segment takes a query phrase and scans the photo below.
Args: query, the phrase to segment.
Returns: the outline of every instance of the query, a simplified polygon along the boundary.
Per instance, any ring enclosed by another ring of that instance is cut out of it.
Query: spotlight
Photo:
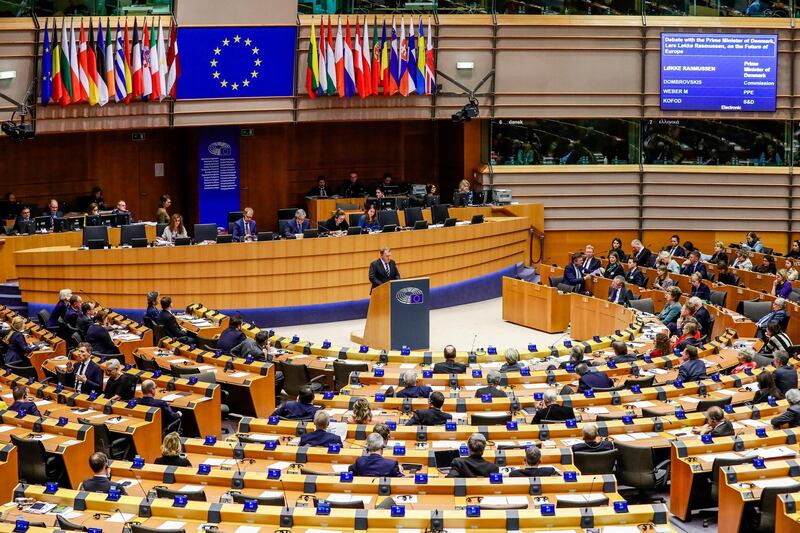
[[[478,102],[475,98],[470,98],[469,102],[460,110],[451,116],[452,121],[456,123],[462,123],[470,121],[474,118],[478,117],[480,112]]]
[[[4,121],[0,126],[0,131],[15,141],[20,142],[24,140],[33,138],[35,134],[32,124],[16,123],[12,121]]]

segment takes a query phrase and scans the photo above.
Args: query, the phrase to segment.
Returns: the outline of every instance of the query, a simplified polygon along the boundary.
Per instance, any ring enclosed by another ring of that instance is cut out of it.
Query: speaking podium
[[[353,332],[351,340],[370,347],[388,350],[399,350],[404,346],[416,350],[429,348],[430,320],[430,278],[413,278],[389,281],[377,287],[372,291],[364,333],[362,337]]]

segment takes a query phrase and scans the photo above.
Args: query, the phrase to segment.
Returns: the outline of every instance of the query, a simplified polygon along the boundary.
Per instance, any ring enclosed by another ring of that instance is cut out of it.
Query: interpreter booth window
[[[495,165],[606,165],[639,164],[639,121],[618,119],[578,120],[527,119],[523,120],[495,120],[490,122],[491,162]]]
[[[641,0],[495,0],[495,9],[497,14],[530,14],[535,15],[539,14],[548,15],[634,15],[641,14]]]
[[[721,17],[764,17],[787,18],[792,16],[794,3],[792,0],[785,2],[766,0],[668,0],[664,1],[646,1],[645,6],[646,14],[652,16],[698,16]]]
[[[172,11],[172,0],[0,0],[0,17],[7,17],[30,16],[35,12],[38,17],[85,16],[128,16],[169,15]]]
[[[644,163],[649,164],[762,166],[786,166],[790,165],[791,125],[785,121],[750,120],[745,121],[659,119],[646,121],[643,126],[643,143]]]
[[[492,0],[472,0],[468,1],[448,0],[298,0],[298,12],[302,14],[368,14],[409,14],[409,15],[430,13],[455,14],[487,14],[492,12]]]

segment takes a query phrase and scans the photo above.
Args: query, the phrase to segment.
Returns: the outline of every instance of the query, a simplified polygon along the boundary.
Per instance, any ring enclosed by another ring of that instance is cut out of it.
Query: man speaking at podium
[[[392,253],[390,248],[381,248],[379,258],[370,264],[369,275],[369,279],[372,285],[370,293],[377,287],[389,281],[396,280],[401,278],[395,262],[392,259]]]

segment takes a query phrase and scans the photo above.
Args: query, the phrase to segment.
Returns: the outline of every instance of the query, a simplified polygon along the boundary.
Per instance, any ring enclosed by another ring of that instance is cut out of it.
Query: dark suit
[[[94,322],[90,317],[82,313],[80,313],[77,318],[75,326],[78,330],[82,338],[85,339],[89,328]]]
[[[308,191],[305,196],[308,197],[326,197],[331,196],[331,192],[326,188],[328,187],[323,187],[315,186]]]
[[[704,280],[707,275],[706,267],[699,261],[694,264],[689,264],[682,267],[680,273],[683,275],[690,276],[695,273],[699,273]]]
[[[608,359],[615,364],[621,364],[630,363],[636,361],[637,357],[632,353],[627,353],[619,355],[614,355]]]
[[[396,393],[396,397],[403,398],[428,398],[432,391],[431,387],[427,386],[415,386],[411,387],[407,387],[401,390]]]
[[[775,321],[782,325],[788,316],[785,310],[779,309],[780,310],[770,312],[757,321],[758,328],[756,338],[764,339],[767,326],[770,322]]]
[[[58,211],[54,214],[49,210],[51,209],[46,209],[46,210],[42,212],[42,217],[50,217],[53,222],[54,222],[56,218],[63,218],[63,213],[62,211]]]
[[[666,251],[670,253],[670,256],[675,257],[684,257],[686,256],[686,252],[684,248],[680,246],[679,246],[674,247],[670,246],[665,248]]]
[[[82,482],[82,488],[84,491],[100,493],[108,493],[112,487],[116,487],[124,496],[125,490],[123,486],[115,482],[113,482],[103,475],[97,475],[87,479]]]
[[[18,234],[32,233],[35,229],[33,219],[29,218],[25,219],[18,217],[15,221],[13,228],[13,231]]]
[[[652,253],[648,248],[644,247],[636,254],[632,252],[631,256],[633,256],[637,261],[638,265],[647,265]]]
[[[76,310],[72,306],[68,306],[65,312],[64,316],[63,321],[69,325],[74,328],[76,327],[77,319],[81,314],[80,309]]]
[[[296,218],[291,220],[286,224],[284,232],[284,237],[289,237],[293,236],[297,234],[302,234],[305,229],[311,229],[311,225],[309,219],[304,219],[302,223],[298,223]]]
[[[365,190],[363,186],[357,181],[353,185],[349,180],[340,186],[338,190],[341,197],[346,198],[354,198],[363,197],[365,194]]]
[[[705,363],[699,359],[691,359],[680,365],[678,373],[678,378],[685,382],[690,382],[702,380],[707,378]]]
[[[728,262],[728,256],[726,253],[722,252],[715,252],[711,257],[708,262],[714,264],[716,264],[722,261]]]
[[[552,466],[539,466],[537,467],[530,467],[517,469],[510,471],[509,477],[539,477],[558,476],[559,474]]]
[[[231,327],[228,327],[221,333],[216,346],[223,354],[230,354],[233,348],[245,340],[246,336],[242,331]]]
[[[445,362],[436,363],[433,368],[433,372],[436,373],[459,374],[466,373],[467,368],[466,364],[454,361],[443,361]]]
[[[727,285],[738,285],[738,279],[736,275],[730,271],[726,273],[719,273],[716,280],[718,284],[719,283]]]
[[[784,366],[776,369],[773,373],[775,384],[781,392],[785,395],[788,390],[798,387],[798,375],[796,369],[791,366]]]
[[[389,260],[389,272],[387,273],[385,265],[381,259],[377,259],[370,264],[369,273],[369,279],[372,285],[370,293],[377,287],[391,280],[396,280],[401,278],[399,271],[394,260]]]
[[[394,460],[382,457],[380,454],[374,453],[368,455],[362,456],[356,459],[355,463],[347,469],[355,476],[384,477],[401,477],[402,473],[400,472],[398,462]]]
[[[564,274],[563,278],[562,283],[567,285],[578,286],[580,291],[583,291],[585,285],[582,272],[581,267],[574,264],[571,264],[564,268]]]
[[[144,314],[144,318],[150,318],[153,322],[158,323],[159,319],[160,312],[155,306],[149,305]]]
[[[582,392],[588,389],[603,388],[609,388],[614,386],[613,382],[605,373],[596,371],[591,371],[580,378],[579,382],[578,391]]]
[[[494,398],[508,398],[507,394],[501,390],[493,386],[488,386],[476,390],[475,394],[475,398],[480,398],[484,395],[489,395]]]
[[[186,335],[186,332],[180,327],[176,318],[170,311],[162,309],[158,321],[164,329],[165,334],[175,339],[181,338]]]
[[[712,429],[706,433],[714,437],[733,436],[735,432],[733,426],[731,422],[727,420],[723,420],[722,422]]]
[[[324,222],[325,229],[329,231],[345,231],[350,227],[345,217],[339,225],[336,221],[336,216],[332,216],[331,218]]]
[[[120,353],[118,347],[114,344],[108,331],[101,324],[93,324],[88,327],[85,337],[86,342],[90,343],[94,354],[116,354]]]
[[[138,404],[161,409],[162,423],[162,430],[166,430],[166,428],[180,418],[179,414],[171,408],[169,404],[165,401],[148,396],[145,396],[137,399]]]
[[[582,274],[590,274],[592,273],[601,267],[601,261],[595,257],[590,258],[592,259],[585,259],[581,267]]]
[[[162,455],[154,460],[154,464],[159,465],[173,466],[180,467],[191,467],[192,463],[185,457],[180,455],[174,456],[166,456]]]
[[[30,359],[26,356],[34,350],[34,348],[28,344],[23,333],[15,330],[8,339],[8,348],[4,359],[6,364],[24,365],[26,366],[30,365]]]
[[[553,421],[562,421],[575,418],[574,410],[570,407],[565,407],[558,404],[552,404],[537,411],[533,419],[533,423],[538,424],[542,423],[543,420]]]
[[[256,343],[254,339],[249,338],[245,338],[242,342],[235,346],[230,350],[230,354],[239,357],[246,358],[249,356],[254,358],[254,360],[265,361],[266,357],[264,353],[264,349]]]
[[[232,236],[232,240],[237,241],[244,241],[249,233],[250,238],[255,238],[257,234],[256,229],[256,224],[255,220],[251,220],[248,222],[248,226],[246,229],[244,218],[238,220],[234,223]],[[245,232],[247,228],[250,232]]]
[[[705,301],[709,301],[711,294],[709,287],[701,282],[698,287],[693,287],[690,296],[693,297],[697,297]]]
[[[68,306],[67,302],[63,300],[59,300],[59,302],[54,306],[47,323],[47,328],[54,328],[58,327],[58,322],[59,318],[63,319],[67,310]]]
[[[420,409],[415,411],[410,419],[406,422],[405,426],[435,426],[444,425],[447,421],[452,419],[452,415],[435,408],[430,408],[426,409]]]
[[[632,283],[640,287],[643,287],[645,283],[645,278],[641,270],[637,266],[637,268],[629,270],[625,275],[625,282]]]
[[[700,339],[698,339],[693,336],[689,336],[677,343],[675,346],[678,350],[683,351],[686,347],[691,346],[698,347],[696,348],[701,348],[703,344]]]
[[[794,404],[796,405],[790,405],[784,413],[773,418],[770,422],[774,428],[779,428],[784,424],[788,424],[788,427],[797,427],[800,423],[800,405]]]
[[[311,404],[306,404],[296,401],[286,401],[271,414],[284,418],[296,420],[312,420],[316,412],[319,408]]]
[[[90,360],[83,364],[84,368],[82,373],[86,379],[82,384],[77,381],[76,377],[81,366],[81,363],[73,363],[73,371],[66,374],[66,385],[74,388],[83,394],[89,394],[93,391],[100,395],[103,391],[103,372],[99,365]]]
[[[704,307],[699,307],[692,316],[697,320],[701,327],[701,335],[711,335],[709,329],[711,325],[711,317],[708,311]]]
[[[119,396],[121,400],[126,400],[133,399],[135,395],[136,382],[134,377],[127,374],[121,374],[119,378],[115,379],[110,378],[106,381],[103,396],[108,399],[112,398],[114,396]]]
[[[9,410],[15,411],[19,413],[20,411],[25,410],[27,414],[41,417],[41,414],[38,409],[34,402],[30,401],[15,401],[10,407],[9,405]]]
[[[468,478],[489,477],[490,474],[499,472],[499,465],[489,462],[481,457],[472,455],[468,457],[459,457],[452,460],[451,469],[447,476],[449,478]]]
[[[615,289],[612,287],[610,287],[608,293],[608,302],[615,302],[619,304],[627,307],[633,297],[632,291],[626,287],[619,289]]]
[[[341,438],[337,435],[328,432],[324,430],[317,430],[306,433],[301,436],[299,446],[309,446],[326,447],[330,444],[337,444],[341,446],[342,444]]]
[[[589,443],[585,442],[579,443],[572,446],[572,452],[600,452],[613,450],[614,446],[613,442],[607,441],[598,441]]]

